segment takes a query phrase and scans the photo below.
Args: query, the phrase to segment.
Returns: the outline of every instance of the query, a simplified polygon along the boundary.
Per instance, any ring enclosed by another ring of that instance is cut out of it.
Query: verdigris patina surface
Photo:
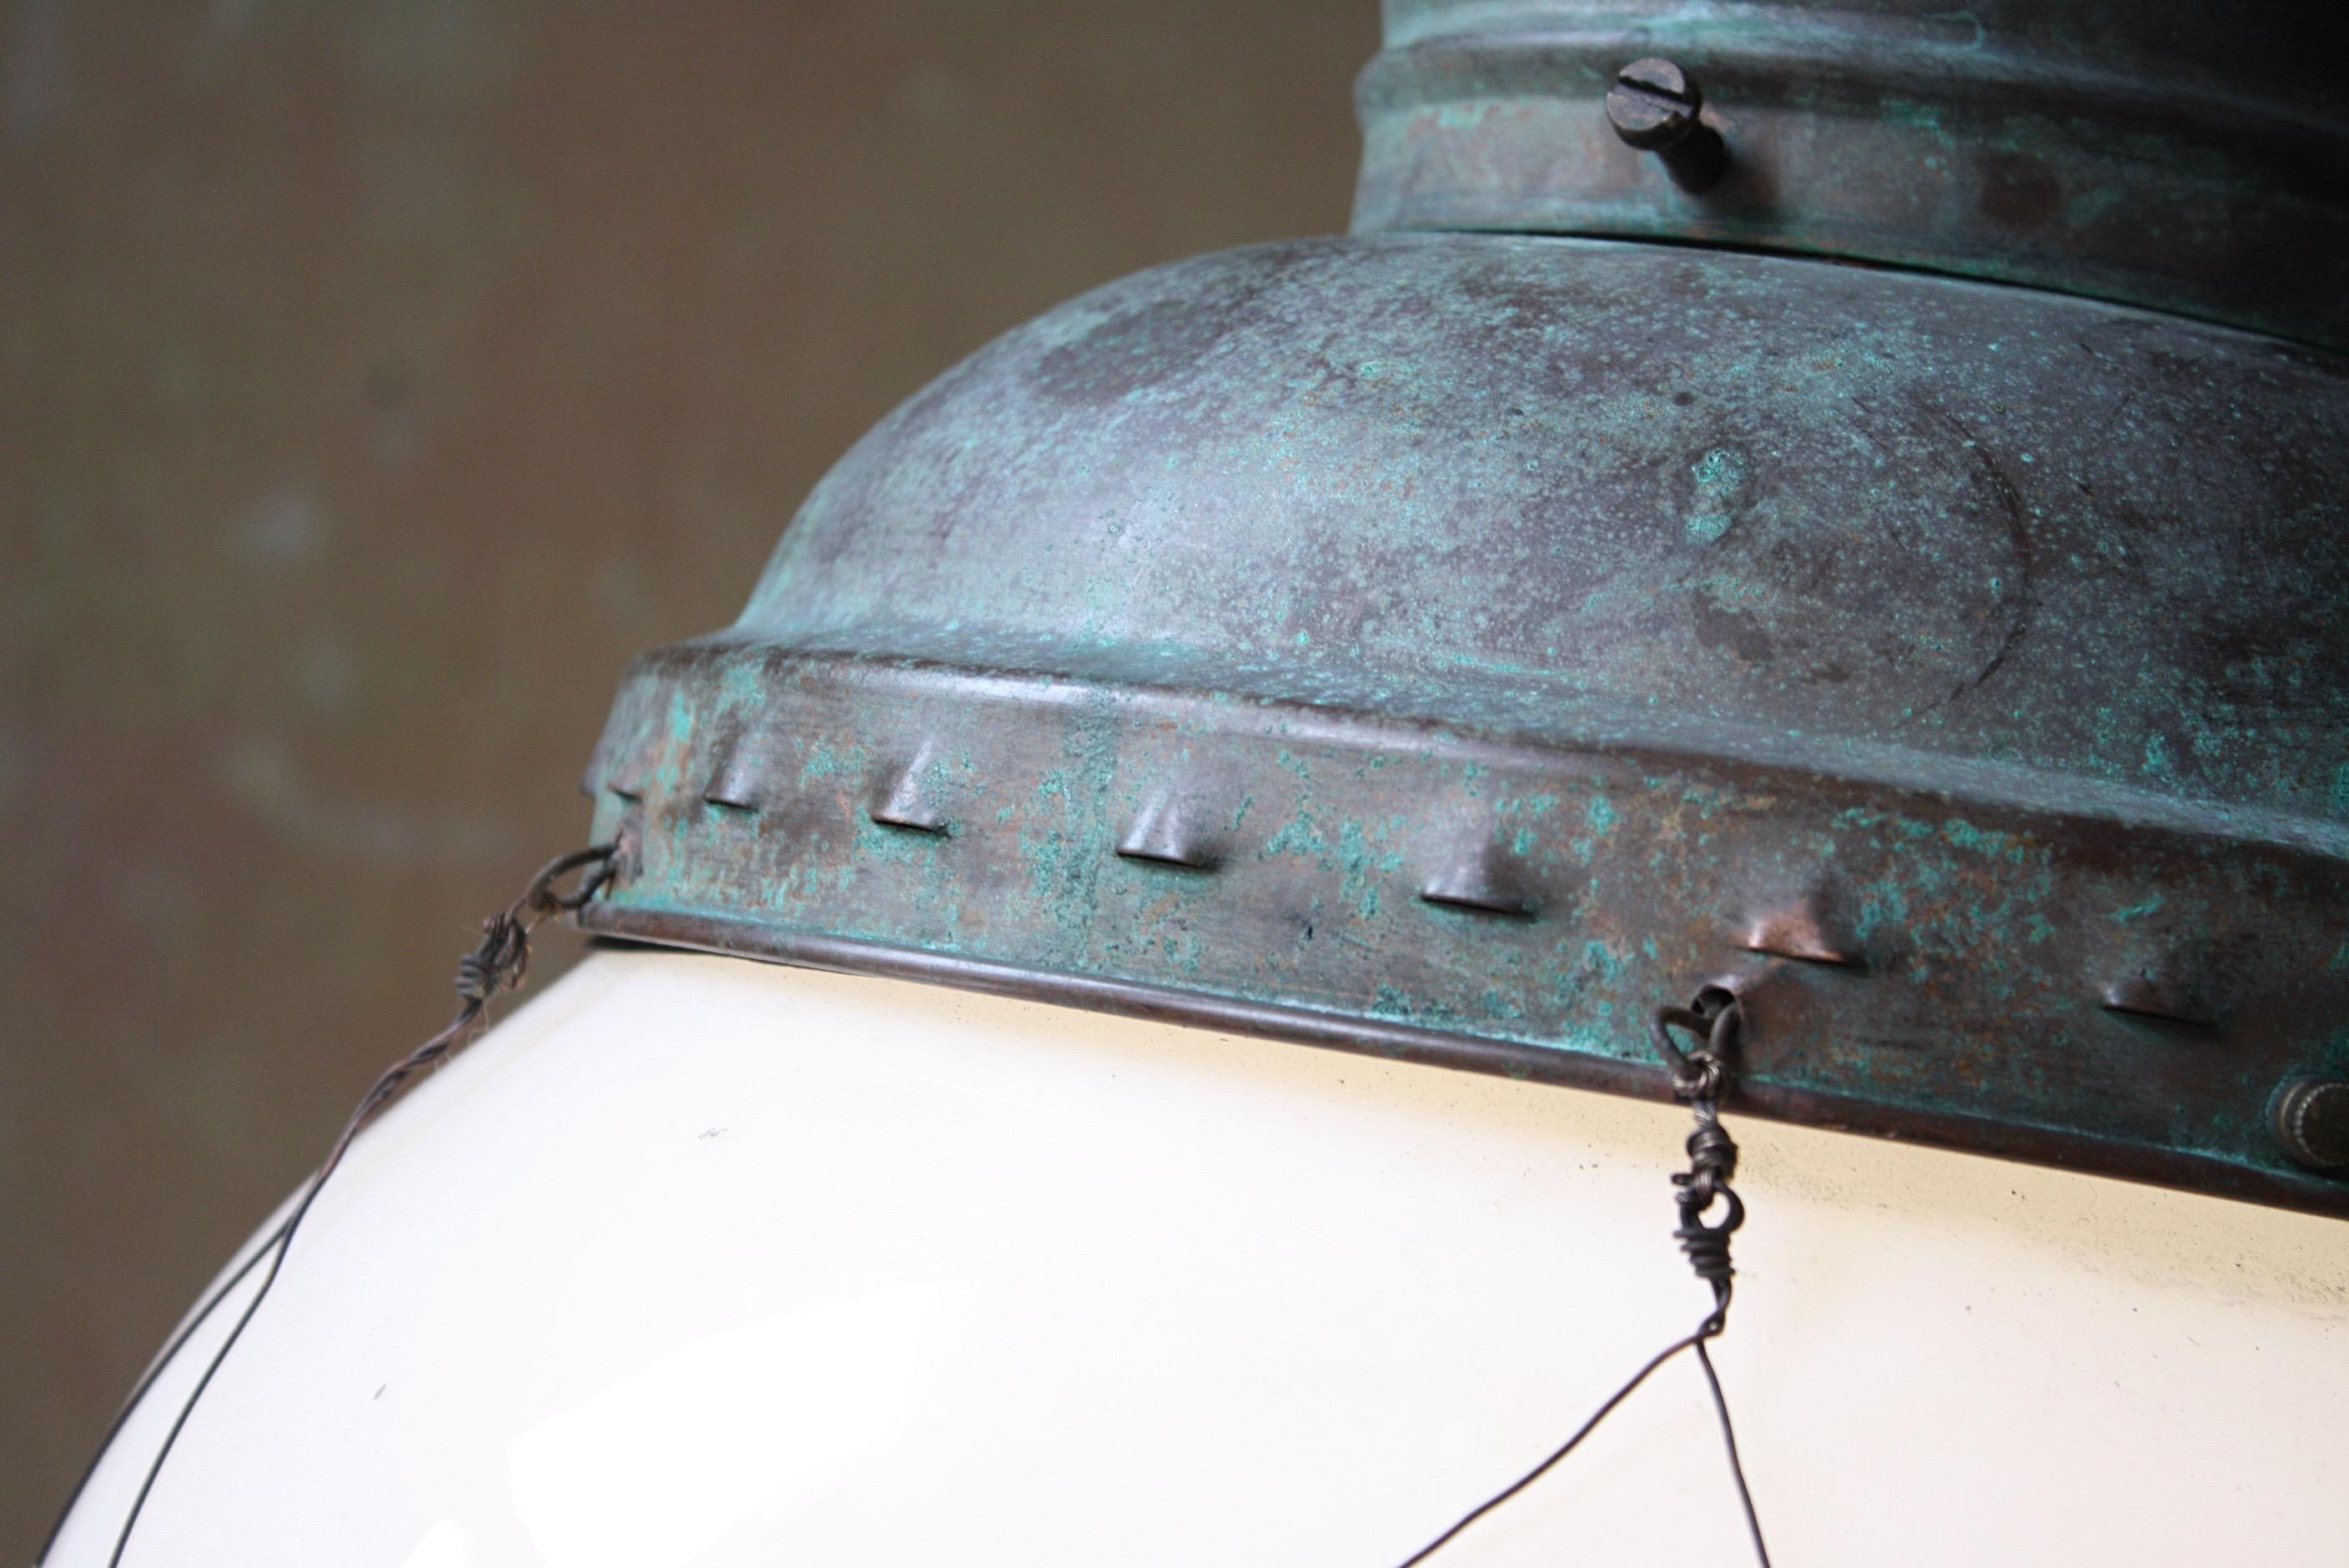
[[[1013,333],[936,382],[862,440],[808,499],[734,629],[639,661],[589,773],[599,837],[626,834],[634,863],[588,923],[605,932],[999,987],[1575,1083],[1663,1093],[1644,1028],[1651,1009],[1718,980],[1744,996],[1744,1103],[1756,1109],[2349,1212],[2349,1183],[2306,1168],[2272,1119],[2280,1090],[2349,1073],[2349,364],[2323,351],[2117,305],[1913,273],[1629,242],[1446,234],[1299,242],[1200,258],[1111,285]]]
[[[1396,230],[1539,232],[1696,242],[1899,263],[2157,306],[2349,349],[2349,98],[2338,83],[2349,22],[2331,8],[2251,0],[2223,12],[2181,0],[1386,0],[1385,48],[1362,73],[1356,94],[1366,144],[1353,220],[1357,233]],[[1721,176],[1692,190],[1620,141],[1601,105],[1624,66],[1660,55],[1701,82],[1704,124],[1728,153]]]

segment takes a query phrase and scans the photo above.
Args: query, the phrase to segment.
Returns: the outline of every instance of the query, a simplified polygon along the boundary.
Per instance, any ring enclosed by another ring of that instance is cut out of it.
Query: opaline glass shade
[[[1686,1116],[1673,1109],[957,993],[672,953],[595,955],[367,1130],[312,1213],[272,1295],[188,1424],[125,1554],[127,1568],[767,1568],[773,1564],[1301,1564],[1389,1568],[1556,1443],[1639,1362],[1694,1324],[1708,1302],[1668,1237]],[[1730,1117],[1746,1148],[1740,1292],[1719,1359],[1773,1548],[1786,1564],[2326,1562],[2349,1511],[2334,1472],[2349,1383],[2349,1230],[2335,1222],[1748,1120]],[[1739,1563],[1747,1551],[1696,1367],[1679,1361],[1623,1408],[1581,1453],[1445,1551],[1452,1564]],[[153,1447],[243,1296],[233,1295],[164,1375],[92,1480],[49,1568],[102,1565]]]

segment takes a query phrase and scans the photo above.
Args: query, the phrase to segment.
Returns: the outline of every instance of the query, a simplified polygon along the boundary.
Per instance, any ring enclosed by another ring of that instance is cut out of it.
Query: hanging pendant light
[[[596,855],[576,919],[616,943],[351,1139],[333,1177],[264,1228],[152,1373],[44,1561],[452,1568],[825,1563],[1396,1563],[1522,1473],[1708,1305],[1669,1245],[1685,1120],[1651,1026],[1735,1024],[1678,1087],[1743,1143],[1740,1323],[1719,1354],[1775,1547],[1790,1563],[2319,1560],[2349,1523],[2329,1462],[2349,1379],[2349,131],[2320,60],[2280,26],[2211,49],[2174,5],[1609,6],[1389,0],[1386,46],[1359,85],[1366,150],[1352,234],[1203,256],[1108,285],[1009,334],[920,392],[854,446],[803,503],[735,625],[636,661],[586,774]],[[1702,1382],[1675,1363],[1571,1460],[1444,1544],[1441,1562],[1736,1560],[1751,1551]],[[1691,1140],[1702,1194],[1735,1155]],[[476,1000],[514,972],[491,936]]]

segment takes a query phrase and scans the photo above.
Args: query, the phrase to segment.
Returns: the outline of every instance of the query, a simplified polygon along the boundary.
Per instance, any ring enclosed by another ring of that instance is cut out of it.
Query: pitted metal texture
[[[2220,12],[2175,0],[1989,0],[1962,8],[1909,0],[1387,0],[1384,50],[1362,72],[1355,96],[1366,142],[1352,223],[1356,232],[1475,230],[1671,240],[1876,261],[2064,291],[2234,323],[2338,349],[2349,346],[2349,99],[2336,81],[2349,22],[2329,9],[2257,0]],[[1727,155],[1700,179],[1622,143],[1606,104],[1626,66],[1651,58],[1702,80],[1702,129]]]
[[[1656,999],[1729,985],[1746,1017],[1741,1094],[1757,1110],[2348,1212],[2349,1186],[2279,1148],[2270,1108],[2279,1084],[2349,1070],[2349,366],[2325,353],[2090,302],[1821,263],[1589,242],[1460,237],[1301,242],[1202,258],[1112,284],[999,340],[884,420],[809,497],[735,629],[639,661],[589,773],[600,839],[625,830],[635,861],[589,921],[613,934],[997,987],[1573,1083],[1661,1094],[1644,1030]]]

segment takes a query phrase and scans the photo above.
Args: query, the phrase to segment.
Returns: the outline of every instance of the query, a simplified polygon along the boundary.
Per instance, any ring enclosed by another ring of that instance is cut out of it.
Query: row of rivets
[[[1204,814],[1195,802],[1174,793],[1160,793],[1146,802],[1115,850],[1124,859],[1204,872],[1216,870],[1224,857],[1218,837],[1201,821]],[[1522,919],[1534,917],[1537,906],[1506,855],[1487,845],[1434,875],[1420,891],[1423,902],[1475,913]],[[952,835],[949,814],[935,785],[932,751],[926,746],[909,763],[888,773],[872,797],[867,817],[878,826],[945,837]],[[709,806],[754,814],[760,808],[759,790],[737,748],[726,747],[702,798]],[[644,786],[641,779],[616,777],[606,787],[624,799],[641,800]]]
[[[1744,927],[1740,946],[1759,955],[1861,973],[1868,968],[1864,944],[1837,911],[1831,889],[1816,889],[1764,908]],[[1187,794],[1165,789],[1147,799],[1114,848],[1120,858],[1204,874],[1222,867],[1229,847],[1208,809]],[[2300,1078],[2287,1079],[2271,1100],[2268,1119],[2279,1148],[2297,1164],[2329,1172],[2349,1170],[2349,1081]],[[1422,902],[1471,915],[1522,921],[1537,918],[1541,909],[1522,864],[1499,843],[1486,841],[1446,865],[1419,888]],[[2220,1016],[2201,995],[2176,954],[2118,973],[2095,994],[2100,1006],[2115,1015],[2205,1032],[2217,1030]],[[933,748],[926,744],[904,765],[885,771],[868,799],[867,816],[874,824],[895,830],[951,837],[950,795],[937,783]],[[724,744],[702,797],[714,809],[751,817],[766,807],[771,783],[753,747]],[[650,759],[642,753],[622,761],[602,786],[616,798],[640,804],[651,790]]]
[[[1824,915],[1821,899],[1816,895],[1766,911],[1749,924],[1743,944],[1747,951],[1808,963],[1853,969],[1866,968],[1859,944],[1845,930]],[[2099,1001],[2106,1011],[2205,1030],[2218,1027],[2213,1014],[2178,976],[2153,968],[2121,975],[2102,989]]]
[[[1764,911],[1747,925],[1741,945],[1757,954],[1852,970],[1867,968],[1859,942],[1826,913],[1826,899],[1817,892]],[[1220,836],[1205,824],[1206,812],[1190,798],[1167,790],[1147,800],[1115,849],[1123,859],[1201,872],[1216,871],[1225,856]],[[1513,858],[1487,843],[1443,869],[1422,886],[1419,897],[1430,904],[1476,914],[1522,920],[1535,918],[1539,910]],[[933,749],[926,745],[906,764],[885,774],[871,798],[868,819],[885,828],[946,837],[953,832],[946,803],[936,785]],[[2207,1029],[2216,1027],[2212,1016],[2176,979],[2154,971],[2137,971],[2117,977],[2100,993],[2101,1006],[2116,1013]],[[747,813],[760,810],[757,785],[737,747],[725,747],[703,799],[712,806]],[[624,799],[641,800],[646,781],[631,776],[616,778],[606,786]]]
[[[1740,945],[1754,954],[1849,970],[1866,970],[1861,943],[1828,913],[1826,894],[1816,892],[1770,908],[1749,922]],[[1225,845],[1197,802],[1170,790],[1151,797],[1115,847],[1123,859],[1210,873],[1224,862]],[[2290,1082],[2279,1093],[2270,1116],[2279,1141],[2296,1162],[2316,1169],[2333,1170],[2349,1161],[2349,1084],[2305,1078]],[[1539,909],[1515,859],[1488,842],[1445,867],[1420,888],[1423,902],[1475,914],[1521,920],[1536,918]],[[868,819],[887,829],[947,837],[952,832],[947,805],[936,783],[932,749],[925,746],[909,762],[885,774],[869,799]],[[2122,974],[2102,990],[2099,1001],[2110,1012],[2207,1030],[2216,1027],[2213,1014],[2177,975],[2156,965]],[[711,807],[754,815],[763,805],[755,768],[740,748],[726,746],[703,797]],[[614,776],[605,786],[623,800],[642,801],[650,782],[641,767]]]

